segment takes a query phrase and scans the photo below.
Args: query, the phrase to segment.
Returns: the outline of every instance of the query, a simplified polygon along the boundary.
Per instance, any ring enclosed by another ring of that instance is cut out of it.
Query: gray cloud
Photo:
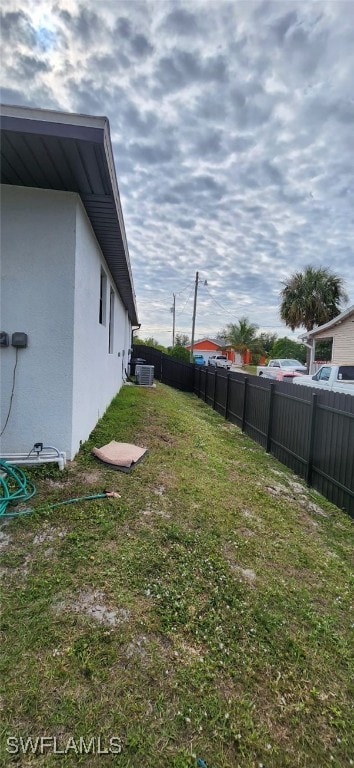
[[[192,83],[209,82],[224,80],[226,76],[226,64],[224,58],[220,55],[204,59],[186,50],[175,50],[172,56],[165,56],[161,58],[158,64],[155,75],[160,86],[159,91],[177,91],[189,87]]]
[[[20,54],[17,59],[15,71],[16,76],[25,78],[30,80],[30,79],[35,77],[41,73],[48,72],[50,68],[48,63],[34,56]]]
[[[140,58],[144,58],[153,52],[153,45],[148,40],[146,36],[140,32],[136,32],[130,20],[125,17],[120,17],[117,21],[115,27],[113,37],[119,41],[124,47],[129,48],[132,54]]]
[[[10,43],[18,44],[22,43],[30,47],[35,46],[36,42],[35,32],[31,24],[30,16],[25,13],[21,10],[14,12],[1,12],[0,17],[1,40],[3,45]]]
[[[276,22],[271,25],[271,28],[275,35],[277,41],[280,45],[284,42],[284,38],[290,28],[296,24],[298,17],[296,11],[291,11],[286,14],[280,17]]]
[[[107,26],[104,22],[101,14],[97,13],[89,7],[79,6],[77,14],[72,14],[66,10],[62,11],[59,10],[59,15],[75,39],[86,45],[95,42],[98,36],[100,36],[106,31]]]
[[[183,8],[175,8],[172,12],[168,14],[164,22],[163,27],[164,31],[174,33],[178,35],[195,36],[199,29],[196,18],[192,13]]]

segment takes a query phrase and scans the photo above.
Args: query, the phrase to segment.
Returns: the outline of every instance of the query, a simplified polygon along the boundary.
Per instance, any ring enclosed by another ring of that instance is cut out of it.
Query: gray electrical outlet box
[[[19,348],[23,348],[27,347],[28,341],[28,337],[26,333],[22,332],[14,332],[12,335],[12,346]]]
[[[5,347],[9,346],[9,337],[8,333],[4,332],[0,332],[0,347]]]

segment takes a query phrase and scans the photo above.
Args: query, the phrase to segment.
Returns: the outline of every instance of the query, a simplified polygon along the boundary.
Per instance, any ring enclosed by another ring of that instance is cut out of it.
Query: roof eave
[[[341,324],[345,320],[352,314],[354,314],[354,305],[352,305],[345,310],[330,321],[298,337],[303,340],[305,339],[314,338],[318,333],[322,333],[333,328],[337,325]],[[330,333],[328,338],[332,337]]]
[[[85,190],[82,185],[77,165],[69,166],[70,181],[66,180],[64,184],[59,184],[55,172],[47,183],[49,171],[46,167],[43,178],[38,178],[41,174],[38,163],[35,167],[34,179],[25,178],[21,185],[42,188],[49,188],[74,192],[80,196],[100,247],[120,296],[133,326],[139,323],[128,247],[111,144],[108,118],[58,113],[48,110],[32,109],[3,105],[1,109],[1,130],[4,136],[16,136],[27,137],[27,141],[41,140],[61,143],[61,148],[73,149],[91,147],[92,151],[83,159],[77,161],[84,165],[79,170],[89,178],[96,175],[105,177],[105,194],[97,195],[91,185]],[[19,185],[15,174],[9,179],[2,170],[3,183]],[[17,160],[23,170],[27,159],[25,154],[21,156],[17,153]]]

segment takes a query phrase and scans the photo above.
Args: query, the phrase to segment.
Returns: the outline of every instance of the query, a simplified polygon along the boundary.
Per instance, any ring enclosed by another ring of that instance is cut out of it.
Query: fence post
[[[160,353],[160,382],[162,382],[162,378],[163,364],[163,360],[162,353]]]
[[[227,381],[226,386],[225,407],[225,413],[224,415],[226,421],[227,419],[228,414],[229,396],[229,389],[230,375],[228,371],[227,372],[226,377]]]
[[[208,373],[208,368],[206,368],[205,385],[204,398],[204,402],[207,402],[207,391]]]
[[[275,382],[271,382],[269,389],[270,394],[269,399],[268,424],[267,424],[266,447],[266,452],[270,454],[271,446],[272,424],[273,411],[274,393]]]
[[[308,457],[306,469],[306,481],[308,486],[310,486],[312,478],[313,458],[314,439],[315,435],[316,420],[317,400],[317,394],[313,392],[312,397],[311,406],[310,421],[309,444],[308,453]]]
[[[198,398],[200,398],[201,390],[201,370],[202,366],[198,366],[199,368],[198,386]]]
[[[215,366],[214,381],[213,400],[213,408],[215,411],[216,401],[216,396],[217,378],[217,366]]]
[[[241,428],[243,433],[245,429],[246,417],[246,411],[247,397],[247,393],[248,381],[249,381],[248,377],[244,377],[244,393],[243,400],[242,419],[242,423]]]

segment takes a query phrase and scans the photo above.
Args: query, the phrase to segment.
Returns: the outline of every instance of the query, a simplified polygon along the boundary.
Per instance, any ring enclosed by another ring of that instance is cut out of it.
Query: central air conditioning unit
[[[154,378],[154,366],[147,365],[137,364],[135,368],[135,372],[136,380],[137,384],[147,386],[152,386]]]

